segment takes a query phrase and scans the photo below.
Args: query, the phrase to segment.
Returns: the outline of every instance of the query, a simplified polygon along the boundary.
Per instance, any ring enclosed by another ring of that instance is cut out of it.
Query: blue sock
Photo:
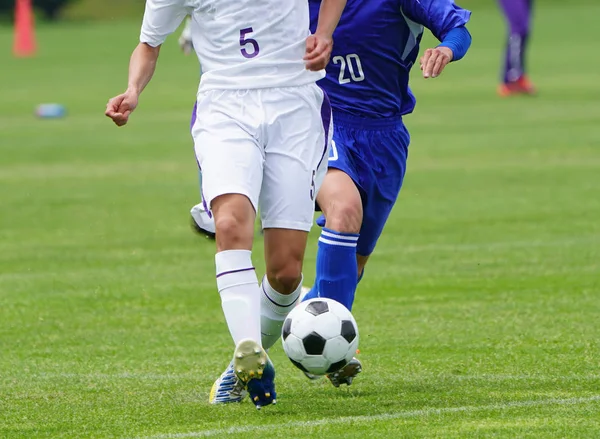
[[[330,298],[339,302],[351,311],[357,285],[357,274],[356,245],[359,235],[353,234],[340,233],[329,229],[323,228],[318,244],[317,261],[316,265],[317,271],[315,283],[311,290],[302,300],[306,300],[318,297]]]

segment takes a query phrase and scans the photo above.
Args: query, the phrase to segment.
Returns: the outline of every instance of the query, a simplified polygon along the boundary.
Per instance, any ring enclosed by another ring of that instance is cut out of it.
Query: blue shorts
[[[374,120],[367,120],[333,112],[334,127],[333,142],[329,159],[329,168],[340,169],[352,178],[360,192],[363,206],[363,221],[357,246],[357,254],[368,257],[373,251],[400,192],[406,170],[410,136],[401,118]]]

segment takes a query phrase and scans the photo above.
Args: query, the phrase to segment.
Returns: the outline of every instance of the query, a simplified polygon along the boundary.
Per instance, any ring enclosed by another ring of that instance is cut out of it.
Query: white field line
[[[299,428],[311,428],[320,426],[353,423],[365,423],[392,420],[406,418],[415,418],[456,413],[469,413],[504,410],[523,407],[535,407],[557,405],[564,406],[582,404],[600,401],[600,394],[595,396],[576,398],[516,401],[478,406],[471,406],[436,408],[428,408],[375,415],[353,416],[320,419],[311,421],[295,421],[266,425],[254,425],[181,433],[164,434],[144,437],[139,439],[176,439],[195,438],[245,433],[267,432]]]
[[[600,374],[574,375],[537,375],[515,374],[482,374],[480,375],[432,375],[410,376],[402,377],[397,380],[399,383],[404,382],[419,382],[435,380],[444,381],[486,381],[491,382],[514,381],[589,381],[600,380]],[[42,379],[46,380],[61,379],[117,380],[135,380],[160,381],[183,380],[201,380],[203,375],[199,373],[164,374],[125,372],[112,374],[108,373],[41,373],[26,375],[8,377],[12,380],[21,381],[21,380]]]

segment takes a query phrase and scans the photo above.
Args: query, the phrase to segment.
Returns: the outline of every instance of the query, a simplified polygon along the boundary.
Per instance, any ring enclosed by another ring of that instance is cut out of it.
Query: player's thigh
[[[364,186],[365,194],[363,198],[363,220],[357,247],[357,254],[364,256],[371,255],[382,233],[400,192],[406,171],[409,137],[405,129],[383,134],[376,136],[371,136],[371,147],[374,152],[378,152],[371,169],[378,169],[378,172],[372,171],[365,179]]]
[[[239,103],[235,101],[241,99],[232,93],[209,93],[198,101],[195,120],[192,127],[192,134],[194,141],[196,157],[202,176],[202,194],[206,205],[210,208],[212,200],[221,195],[228,194],[240,194],[246,196],[256,211],[258,205],[263,173],[263,152],[254,135],[250,134],[255,125],[253,120],[244,120],[243,115],[239,111]]]
[[[265,99],[269,122],[260,202],[261,217],[264,229],[275,228],[298,230],[308,232],[311,228],[313,221],[315,200],[327,170],[327,157],[332,132],[331,121],[331,111],[328,100],[322,91],[316,85],[301,87],[270,90]]]
[[[361,195],[357,186],[353,179],[343,170],[335,168],[330,168],[327,173],[322,186],[318,194],[317,201],[322,211],[326,218],[326,227],[339,232],[348,233],[358,233],[361,227],[362,221],[363,211]]]

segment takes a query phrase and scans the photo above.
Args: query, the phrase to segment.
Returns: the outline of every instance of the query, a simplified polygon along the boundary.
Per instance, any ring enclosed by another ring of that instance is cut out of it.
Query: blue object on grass
[[[48,104],[41,104],[37,107],[36,112],[36,116],[40,118],[63,118],[66,114],[66,109],[63,105],[54,103]]]

